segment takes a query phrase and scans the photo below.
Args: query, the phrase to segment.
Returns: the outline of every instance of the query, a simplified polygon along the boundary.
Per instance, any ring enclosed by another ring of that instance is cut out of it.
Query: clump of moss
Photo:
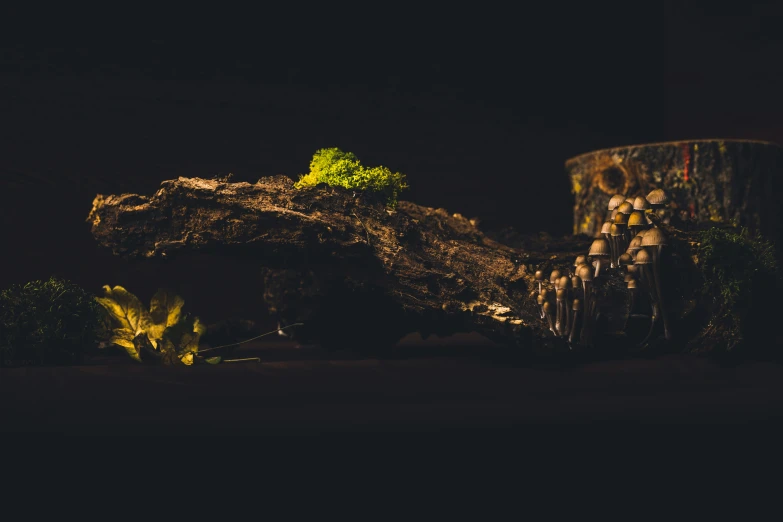
[[[401,191],[408,188],[405,175],[398,172],[393,172],[388,168],[383,166],[369,167],[364,166],[353,153],[341,151],[338,147],[317,150],[310,163],[310,172],[301,176],[294,186],[298,188],[313,186],[324,183],[329,185],[378,193],[384,196],[389,207],[395,208]]]
[[[712,228],[699,232],[699,244],[696,254],[704,279],[701,291],[709,299],[711,320],[699,339],[700,344],[711,344],[713,348],[730,351],[739,345],[751,341],[760,343],[770,343],[770,329],[776,320],[772,315],[777,297],[775,289],[780,277],[773,244],[757,235],[750,235],[746,229],[735,230],[722,228]]]
[[[52,277],[48,280],[35,280],[22,285],[15,285],[0,292],[0,366],[23,365],[51,365],[79,363],[86,352],[93,348],[99,336],[105,318],[93,296],[78,286],[69,281]]]

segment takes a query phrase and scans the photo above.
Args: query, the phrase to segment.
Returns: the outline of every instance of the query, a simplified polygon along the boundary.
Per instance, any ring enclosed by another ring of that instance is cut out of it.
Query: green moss
[[[363,166],[355,155],[349,152],[344,152],[337,148],[330,148],[317,150],[310,163],[310,172],[301,176],[294,186],[298,188],[313,186],[323,183],[333,186],[379,193],[385,196],[388,205],[392,208],[396,207],[400,191],[408,188],[404,175],[398,172],[393,172],[385,166],[369,167]]]
[[[701,338],[701,342],[708,342],[727,350],[733,349],[749,336],[757,336],[761,339],[770,332],[760,331],[765,326],[775,298],[774,290],[780,276],[774,252],[774,245],[758,236],[751,236],[746,229],[736,230],[717,228],[710,228],[699,233],[699,244],[696,254],[704,279],[701,290],[711,304],[711,319]]]

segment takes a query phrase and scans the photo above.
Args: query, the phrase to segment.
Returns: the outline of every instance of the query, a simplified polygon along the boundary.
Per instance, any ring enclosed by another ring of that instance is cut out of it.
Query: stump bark
[[[779,252],[783,227],[779,196],[783,187],[783,147],[772,143],[743,140],[695,140],[630,146],[594,151],[569,159],[566,166],[575,199],[574,214],[574,232],[593,236],[598,233],[606,217],[608,202],[612,195],[618,194],[646,196],[652,189],[662,188],[672,196],[671,208],[682,213],[699,226],[730,221],[758,232],[777,243]]]

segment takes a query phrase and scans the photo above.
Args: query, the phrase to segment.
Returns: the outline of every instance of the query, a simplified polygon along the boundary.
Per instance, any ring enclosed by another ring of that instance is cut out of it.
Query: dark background
[[[98,293],[102,284],[123,285],[146,301],[158,286],[173,286],[184,295],[188,308],[209,321],[229,316],[261,317],[255,261],[200,255],[177,259],[163,265],[125,261],[97,249],[85,220],[96,193],[154,192],[164,179],[233,173],[238,182],[281,173],[297,179],[316,149],[335,146],[354,153],[366,164],[382,164],[407,174],[412,188],[403,198],[481,219],[487,228],[507,224],[524,231],[570,232],[572,199],[562,163],[569,157],[598,148],[680,138],[755,138],[783,142],[781,9],[747,3],[726,8],[712,3],[659,2],[611,7],[559,5],[518,9],[453,8],[425,12],[393,5],[346,11],[331,7],[320,13],[307,4],[258,14],[244,13],[142,13],[50,13],[18,18],[7,16],[0,57],[0,200],[2,265],[0,287],[57,274]]]

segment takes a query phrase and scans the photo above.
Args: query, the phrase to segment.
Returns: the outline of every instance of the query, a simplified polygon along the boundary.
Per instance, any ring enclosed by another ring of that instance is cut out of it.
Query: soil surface
[[[123,355],[96,357],[83,366],[48,368],[17,368],[0,370],[0,433],[125,434],[174,434],[215,435],[234,434],[307,435],[373,433],[472,432],[495,433],[527,429],[534,425],[606,425],[735,423],[765,426],[783,424],[783,365],[753,361],[732,367],[721,366],[711,359],[680,356],[593,363],[565,369],[546,365],[517,367],[497,357],[497,349],[482,337],[469,334],[444,338],[406,337],[388,357],[370,358],[279,341],[243,345],[233,357],[260,357],[262,362],[241,362],[185,368],[138,365]]]

